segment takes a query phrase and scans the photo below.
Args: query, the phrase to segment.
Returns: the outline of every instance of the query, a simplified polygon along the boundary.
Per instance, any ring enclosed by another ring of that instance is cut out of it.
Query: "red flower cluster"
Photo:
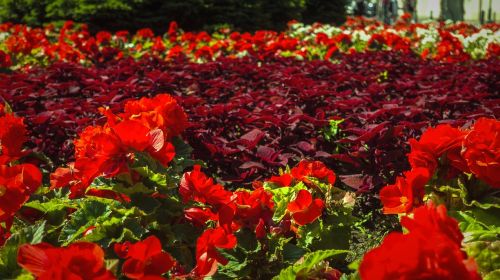
[[[453,163],[456,156],[460,154],[462,142],[465,136],[466,132],[446,124],[444,125],[439,125],[435,128],[430,128],[426,130],[418,141],[415,139],[410,139],[409,141],[411,148],[411,152],[407,155],[412,168],[416,168],[420,167],[427,168],[431,174],[435,172],[438,166],[438,161],[441,156],[446,155],[447,159]]]
[[[403,217],[401,224],[410,232],[406,234],[393,232],[386,236],[381,245],[365,254],[359,269],[361,279],[381,280],[386,279],[455,279],[474,280],[481,279],[474,260],[468,258],[461,248],[462,235],[455,220],[447,216],[445,206],[436,207],[432,205],[418,207],[414,212],[414,218]]]
[[[70,185],[72,198],[85,193],[86,189],[96,177],[101,176],[110,178],[129,171],[129,165],[134,159],[134,152],[145,152],[164,165],[168,165],[175,155],[175,150],[170,140],[181,133],[188,126],[186,114],[173,98],[165,94],[161,94],[151,99],[145,98],[135,101],[130,101],[125,104],[124,112],[118,115],[114,115],[108,110],[101,110],[109,119],[104,126],[89,126],[80,134],[80,138],[75,141],[75,162],[73,168],[57,170],[52,176],[52,188],[62,187]]]
[[[271,193],[265,190],[259,183],[253,191],[239,190],[232,192],[225,190],[223,186],[214,183],[212,179],[201,172],[201,167],[197,165],[193,170],[184,174],[180,183],[179,192],[185,202],[193,201],[204,204],[204,208],[196,207],[185,209],[185,218],[195,224],[201,226],[208,221],[217,221],[216,229],[207,229],[197,241],[197,265],[194,272],[197,276],[211,275],[215,272],[217,263],[224,264],[228,261],[216,252],[215,248],[233,248],[237,241],[232,232],[243,227],[254,230],[258,239],[265,238],[273,225],[274,203]],[[278,177],[273,177],[272,181],[279,184],[283,187],[288,187],[292,180],[310,182],[307,178],[321,179],[333,184],[335,180],[335,173],[320,162],[303,161],[291,170],[291,174],[284,174]],[[301,190],[294,201],[288,205],[288,210],[296,224],[303,225],[310,223],[317,219],[322,213],[324,206],[323,199],[312,199],[312,194],[307,190]]]
[[[251,192],[243,190],[234,192],[233,201],[235,205],[236,211],[234,220],[238,226],[247,227],[245,228],[255,229],[256,236],[260,239],[265,237],[271,224],[274,211],[274,203],[272,199],[272,194],[260,187]]]
[[[2,245],[7,237],[12,221],[14,215],[37,189],[41,185],[42,175],[37,167],[31,164],[18,164],[17,161],[22,157],[29,153],[23,150],[23,145],[27,138],[26,136],[27,132],[22,119],[15,116],[9,113],[5,114],[3,104],[0,108],[0,245]]]
[[[5,51],[0,50],[0,68],[7,68],[11,66],[12,64],[12,62],[10,56],[4,52]]]
[[[31,194],[34,193],[41,184],[42,176],[38,168],[31,164],[21,164],[13,166],[0,165],[0,223],[10,220],[16,211],[20,209],[22,205],[26,202]]]
[[[421,136],[420,140],[410,139],[411,151],[408,156],[412,169],[405,173],[405,177],[398,177],[395,184],[384,187],[379,194],[384,206],[384,213],[391,214],[410,213],[413,208],[422,204],[425,193],[424,188],[435,172],[441,168],[446,168],[448,178],[452,178],[461,172],[471,173],[494,188],[500,188],[500,180],[498,175],[500,171],[500,129],[500,121],[484,118],[479,118],[471,129],[463,130],[446,125],[440,125],[435,128],[430,128]]]
[[[301,160],[299,164],[291,169],[290,173],[285,173],[279,176],[273,176],[267,181],[276,184],[279,186],[290,186],[294,180],[301,181],[307,184],[314,184],[307,178],[311,177],[322,180],[329,184],[333,185],[335,183],[336,177],[335,173],[331,170],[326,167],[323,162],[317,161],[313,161]]]
[[[500,121],[490,119],[480,118],[464,138],[461,154],[467,165],[468,170],[479,178],[495,188],[500,188]]]
[[[106,269],[104,259],[104,251],[97,245],[93,243],[83,242],[76,242],[67,247],[58,248],[46,243],[33,245],[27,244],[20,246],[18,254],[18,264],[25,269],[30,272],[40,280],[86,279],[105,280],[117,279],[110,271]]]
[[[121,243],[117,243],[114,245],[114,249],[118,256],[125,259],[122,268],[122,273],[127,277],[131,279],[165,279],[160,277],[163,274],[169,271],[174,266],[175,262],[173,258],[167,253],[163,251],[160,241],[156,236],[151,236],[143,240],[133,244],[129,242]]]
[[[308,183],[312,183],[308,179],[308,177],[312,177],[323,180],[327,182],[332,185],[335,183],[336,177],[335,173],[331,170],[326,167],[323,162],[317,161],[309,161],[303,160],[295,167],[291,169],[291,175],[296,179],[303,182]]]
[[[232,192],[225,190],[223,186],[213,183],[213,179],[208,177],[202,172],[200,166],[196,165],[193,171],[185,173],[180,182],[179,193],[185,202],[192,201],[204,204],[207,208],[194,207],[185,210],[185,218],[197,225],[204,225],[208,220],[217,221],[217,227],[213,229],[208,229],[198,238],[196,248],[196,256],[197,264],[193,272],[196,276],[208,276],[214,274],[217,268],[217,263],[226,264],[227,260],[218,253],[216,248],[235,248],[237,241],[232,232],[244,226],[255,230],[257,238],[264,238],[272,220],[274,203],[270,194],[261,187],[251,192],[243,190]]]
[[[7,164],[13,161],[18,159],[27,154],[22,150],[23,146],[27,139],[27,132],[26,128],[24,124],[23,118],[19,118],[11,114],[4,114],[2,105],[0,112],[0,164]]]

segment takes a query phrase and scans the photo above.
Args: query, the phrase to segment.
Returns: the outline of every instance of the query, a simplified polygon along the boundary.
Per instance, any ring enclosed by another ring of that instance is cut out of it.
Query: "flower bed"
[[[182,33],[174,24],[163,38],[141,29],[133,38],[124,33],[98,33],[95,38],[86,33],[85,27],[67,23],[61,31],[1,25],[5,35],[0,44],[0,60],[5,73],[0,74],[0,255],[0,279],[415,279],[495,279],[499,278],[500,138],[499,66],[496,24],[478,29],[469,25],[413,25],[402,21],[391,27],[364,20],[351,20],[341,27],[292,23],[286,32],[228,33]]]
[[[205,62],[221,57],[241,57],[250,56],[260,59],[278,56],[310,60],[315,59],[336,60],[340,54],[370,51],[391,50],[407,53],[414,52],[423,58],[451,62],[500,56],[499,24],[487,24],[479,28],[465,23],[451,24],[438,23],[412,24],[404,17],[393,26],[388,26],[376,21],[360,18],[351,18],[341,27],[318,24],[306,25],[296,22],[290,22],[288,30],[281,32],[262,30],[251,34],[222,29],[212,34],[205,32],[183,32],[175,22],[171,23],[166,34],[155,34],[149,29],[141,29],[134,34],[124,31],[113,33],[102,31],[94,35],[90,34],[85,24],[79,25],[67,21],[62,28],[56,29],[52,24],[42,28],[31,28],[27,26],[5,23],[0,25],[0,67],[29,67],[36,64],[47,65],[57,61],[73,62],[85,64],[99,64],[105,61],[131,57],[135,59],[153,56],[169,61],[184,58],[197,62]]]
[[[461,126],[481,116],[499,117],[500,113],[496,90],[499,86],[498,60],[494,59],[470,63],[466,65],[444,64],[421,60],[415,56],[392,52],[346,55],[338,65],[320,61],[309,63],[292,59],[278,58],[261,64],[253,59],[222,59],[212,63],[198,64],[180,62],[172,64],[154,60],[143,60],[137,63],[126,61],[111,63],[102,68],[86,68],[72,64],[56,64],[48,68],[10,75],[0,83],[0,92],[18,114],[25,116],[36,150],[50,157],[57,165],[73,160],[72,140],[85,126],[103,122],[97,108],[108,105],[113,112],[121,111],[124,102],[132,97],[153,96],[160,92],[169,92],[174,94],[188,114],[191,125],[184,134],[185,138],[194,149],[194,157],[207,162],[210,172],[223,182],[235,182],[236,186],[250,183],[254,180],[268,177],[287,164],[294,164],[305,157],[326,162],[341,174],[358,176],[348,180],[351,187],[366,189],[380,186],[404,170],[408,165],[404,155],[408,152],[407,138],[419,135],[426,126],[443,122]]]

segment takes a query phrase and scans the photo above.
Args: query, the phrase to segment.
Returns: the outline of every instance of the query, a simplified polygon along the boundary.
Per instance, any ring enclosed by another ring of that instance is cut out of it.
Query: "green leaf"
[[[278,222],[282,220],[286,213],[287,207],[290,202],[301,189],[306,189],[306,187],[301,181],[292,187],[286,187],[272,188],[269,184],[265,184],[264,188],[268,191],[272,193],[275,206],[273,218],[274,222]]]
[[[83,233],[91,226],[97,225],[101,222],[106,221],[109,217],[111,213],[111,205],[105,203],[101,201],[95,200],[85,200],[81,202],[80,208],[71,215],[69,220],[66,222],[61,230],[61,233],[59,237],[59,242],[61,242],[63,246],[65,246],[78,239],[81,238]]]
[[[496,270],[494,271],[493,271],[484,276],[483,280],[496,280],[500,279],[500,270]]]
[[[238,247],[242,249],[246,252],[251,252],[255,251],[258,247],[258,243],[255,234],[250,230],[245,228],[235,233],[235,235],[237,238],[238,243]]]
[[[307,248],[312,251],[323,249],[349,249],[349,241],[351,236],[352,228],[355,219],[351,216],[349,211],[344,211],[340,208],[333,213],[329,213],[320,220],[320,219],[312,223],[299,228],[299,235],[301,236],[298,240],[298,245],[302,247]]]
[[[247,262],[245,261],[241,262],[235,261],[230,261],[224,266],[219,266],[216,274],[206,279],[219,280],[224,280],[241,279],[245,277],[248,277],[250,272],[251,271]]]
[[[136,206],[138,208],[148,214],[150,214],[154,212],[160,205],[160,203],[154,198],[150,196],[138,193],[137,193],[130,195],[132,205]]]
[[[27,202],[22,206],[27,207],[35,209],[40,211],[46,214],[51,212],[63,210],[63,209],[72,207],[72,205],[69,199],[61,198],[63,199],[54,198],[46,202],[36,201],[38,200]]]
[[[302,262],[297,263],[282,270],[279,275],[274,277],[273,280],[295,280],[300,276],[302,280],[303,276],[306,280],[309,272],[313,270],[315,266],[319,264],[323,261],[331,257],[339,255],[348,253],[350,251],[342,250],[322,250],[310,253],[309,253],[304,256]]]
[[[19,280],[33,280],[35,279],[33,275],[30,273],[26,271],[23,271],[22,274],[19,275],[14,279]]]
[[[329,141],[333,140],[340,132],[340,128],[339,126],[343,121],[344,123],[344,119],[339,119],[341,120],[329,120],[329,126],[324,129],[323,133],[326,140]]]
[[[20,269],[17,264],[17,254],[19,246],[26,243],[33,244],[37,244],[42,242],[45,232],[46,222],[42,221],[30,226],[23,227],[13,234],[0,249],[0,279],[10,278],[14,273]]]
[[[476,241],[493,241],[498,240],[498,236],[500,235],[499,216],[498,209],[494,208],[487,210],[477,208],[469,211],[463,211],[449,212],[458,220],[460,229],[464,234],[464,243]]]
[[[283,247],[283,260],[289,263],[293,263],[300,259],[307,251],[304,249],[295,245],[290,243],[286,243]]]
[[[496,270],[500,270],[500,240],[491,242],[485,241],[478,241],[467,243],[465,246],[466,251],[468,256],[473,257],[477,264],[481,273],[485,274]]]

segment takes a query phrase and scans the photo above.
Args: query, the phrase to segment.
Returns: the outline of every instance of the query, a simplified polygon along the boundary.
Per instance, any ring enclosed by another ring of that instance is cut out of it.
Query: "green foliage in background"
[[[209,30],[222,24],[227,24],[239,30],[250,31],[261,29],[283,30],[288,20],[295,19],[309,22],[340,23],[344,21],[346,0],[191,0],[53,0],[0,0],[0,22],[7,22],[24,23],[34,26],[40,26],[45,23],[72,20],[76,22],[88,23],[93,31],[104,29],[115,31],[122,29],[135,30],[140,28],[149,27],[158,32],[165,32],[170,21],[176,20],[184,30]]]

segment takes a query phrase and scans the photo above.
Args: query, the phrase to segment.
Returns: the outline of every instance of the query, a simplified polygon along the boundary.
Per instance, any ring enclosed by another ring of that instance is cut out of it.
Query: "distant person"
[[[404,12],[407,13],[411,14],[412,18],[412,19],[416,21],[416,14],[417,0],[405,0],[403,10],[404,8]]]
[[[354,12],[355,17],[356,16],[365,16],[366,12],[366,6],[364,0],[356,0]]]
[[[394,8],[394,4],[392,0],[382,0],[382,10],[383,22],[386,24],[391,24],[392,22]]]

